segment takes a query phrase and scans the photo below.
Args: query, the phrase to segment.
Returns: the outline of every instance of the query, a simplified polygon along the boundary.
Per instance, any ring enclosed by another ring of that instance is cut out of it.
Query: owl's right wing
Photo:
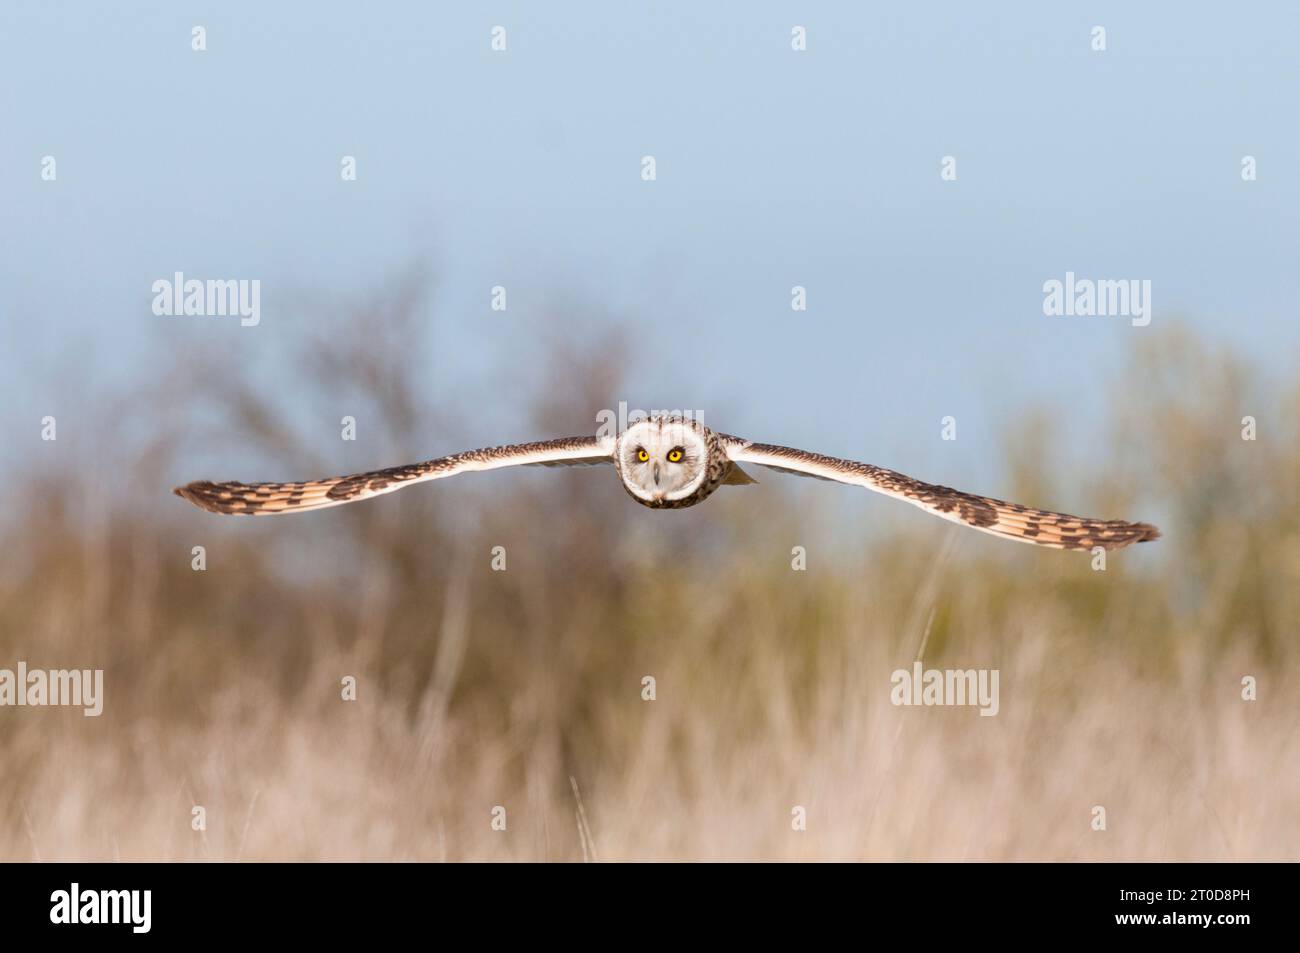
[[[267,515],[296,513],[336,506],[391,492],[413,484],[473,472],[520,465],[564,466],[596,465],[613,462],[614,438],[570,437],[545,441],[472,450],[409,465],[314,481],[293,483],[193,482],[173,490],[175,494],[208,511],[229,514]]]

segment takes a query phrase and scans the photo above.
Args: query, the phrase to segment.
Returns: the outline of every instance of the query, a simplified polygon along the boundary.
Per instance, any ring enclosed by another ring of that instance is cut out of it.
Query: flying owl
[[[638,503],[656,509],[677,509],[697,505],[722,486],[756,483],[740,466],[752,464],[787,473],[863,487],[911,503],[939,517],[1003,538],[1059,549],[1114,549],[1159,538],[1159,530],[1150,524],[1083,518],[1001,501],[927,483],[877,466],[786,447],[749,441],[714,431],[687,417],[665,414],[636,420],[617,437],[574,437],[472,450],[404,466],[309,482],[286,483],[194,482],[173,491],[203,509],[218,513],[262,515],[299,513],[360,501],[417,483],[473,472],[519,465],[565,466],[610,464],[614,467],[626,492]]]

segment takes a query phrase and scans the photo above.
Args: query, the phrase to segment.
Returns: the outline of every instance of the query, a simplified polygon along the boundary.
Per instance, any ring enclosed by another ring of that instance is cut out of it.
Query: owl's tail
[[[724,480],[722,485],[754,485],[759,482],[753,478],[747,473],[736,463],[732,463]]]

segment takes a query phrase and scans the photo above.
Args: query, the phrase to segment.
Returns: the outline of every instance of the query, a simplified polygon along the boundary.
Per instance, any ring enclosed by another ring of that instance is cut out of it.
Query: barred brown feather
[[[750,462],[779,471],[860,486],[906,501],[939,516],[1000,537],[1053,548],[1089,550],[1098,546],[1109,550],[1159,538],[1159,530],[1151,524],[1077,517],[972,494],[939,485],[926,483],[885,468],[776,445],[753,443],[729,436],[728,453],[734,462]]]
[[[488,470],[517,465],[585,465],[611,462],[612,440],[589,437],[572,437],[553,440],[472,450],[413,464],[315,481],[292,483],[193,482],[173,490],[175,494],[208,511],[225,514],[272,515],[310,511],[344,504],[394,491],[410,484],[451,476],[464,472]]]

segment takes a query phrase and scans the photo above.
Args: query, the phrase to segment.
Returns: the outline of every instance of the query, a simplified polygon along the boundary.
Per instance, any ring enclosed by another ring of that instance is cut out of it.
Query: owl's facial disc
[[[707,473],[707,447],[701,435],[690,425],[672,421],[642,420],[632,424],[622,436],[620,455],[620,467],[625,486],[638,498],[650,503],[679,500],[691,495],[702,483]]]

